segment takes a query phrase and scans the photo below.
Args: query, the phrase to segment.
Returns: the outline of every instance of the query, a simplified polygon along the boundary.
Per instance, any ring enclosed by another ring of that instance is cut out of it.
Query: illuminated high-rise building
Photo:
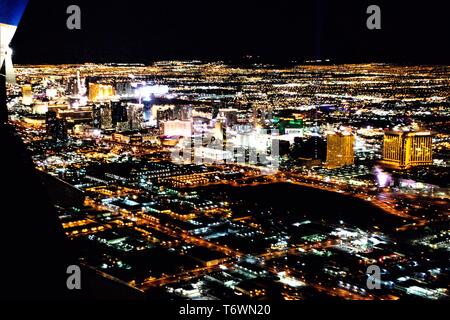
[[[112,122],[112,118],[111,103],[107,102],[103,103],[97,103],[92,106],[92,126],[97,129],[110,129],[113,127]]]
[[[141,130],[143,126],[144,118],[144,105],[142,104],[128,103],[127,107],[128,117],[129,124],[130,130]]]
[[[165,121],[170,121],[175,120],[174,116],[174,112],[175,106],[171,105],[154,105],[152,109],[152,113],[153,119],[157,119],[157,124],[159,127],[161,123]]]
[[[184,121],[189,120],[192,118],[192,107],[190,106],[175,106],[174,110],[173,111],[173,120],[180,120]]]
[[[67,94],[75,97],[76,96],[79,94],[79,90],[78,86],[77,79],[72,77],[73,78],[68,79],[67,82],[67,87],[66,92]]]
[[[355,139],[354,135],[346,133],[336,132],[327,136],[327,146],[326,167],[330,169],[337,168],[354,164],[354,151]]]
[[[89,83],[89,100],[95,102],[102,99],[107,99],[115,95],[115,91],[113,86],[112,85],[108,85],[93,83]]]
[[[122,101],[112,101],[111,104],[111,113],[112,125],[115,126],[119,123],[126,122],[128,121],[128,116],[127,112],[126,103]]]
[[[93,101],[93,102],[97,101],[97,97],[99,96],[100,85],[99,85],[95,83],[89,83],[89,101]]]
[[[46,132],[48,136],[52,136],[53,132],[54,132],[56,127],[56,123],[58,119],[57,117],[57,113],[54,111],[48,111],[46,114]]]
[[[32,104],[33,102],[33,98],[32,87],[30,84],[26,84],[22,86],[22,102],[23,104],[28,106]]]
[[[104,103],[98,103],[93,105],[92,108],[92,120],[93,120],[92,124],[94,128],[99,129],[111,129],[113,128],[112,117],[112,111],[111,104],[110,102],[106,102]]]
[[[109,103],[102,105],[101,114],[101,129],[111,129],[113,128],[112,117],[112,107],[110,101]]]
[[[432,151],[432,134],[429,132],[409,132],[394,131],[385,133],[384,139],[383,156],[383,163],[394,168],[401,169],[406,169],[411,167],[429,165],[433,164]]]
[[[81,82],[80,72],[78,70],[75,77],[70,77],[67,81],[67,91],[66,89],[67,94],[68,94],[74,97],[78,96],[83,94],[82,90],[86,88],[84,88]]]
[[[214,130],[213,131],[213,135],[215,140],[223,141],[226,139],[226,135],[225,128],[222,122],[220,121],[216,121]]]
[[[119,81],[121,82],[117,82],[115,86],[116,94],[122,96],[133,96],[135,90],[132,85],[129,81]]]
[[[80,71],[78,70],[77,69],[76,85],[76,89],[77,93],[75,94],[81,94],[82,88],[81,84]]]
[[[67,123],[65,119],[58,118],[57,113],[54,111],[50,111],[46,113],[46,130],[47,136],[51,138],[54,141],[64,141],[68,139]]]
[[[254,104],[252,108],[253,108],[253,115],[252,117],[253,123],[255,127],[259,127],[267,125],[272,120],[273,116],[273,107],[270,105],[265,105],[267,104],[262,105],[258,105]]]

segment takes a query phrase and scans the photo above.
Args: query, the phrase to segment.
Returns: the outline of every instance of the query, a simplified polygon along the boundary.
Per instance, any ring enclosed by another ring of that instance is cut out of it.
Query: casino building
[[[389,132],[386,132],[384,137],[383,158],[382,164],[397,169],[407,169],[413,167],[430,165],[433,163],[432,152],[432,134],[429,132],[412,132],[393,131]]]

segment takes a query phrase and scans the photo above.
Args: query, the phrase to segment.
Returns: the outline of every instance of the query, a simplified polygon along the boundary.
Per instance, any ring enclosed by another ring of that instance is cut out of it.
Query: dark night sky
[[[125,1],[115,2],[103,0],[31,0],[12,45],[15,52],[15,63],[129,62],[149,62],[162,59],[236,59],[246,54],[259,55],[268,60],[300,60],[318,58],[329,58],[338,62],[363,62],[442,63],[449,64],[450,50],[448,44],[450,25],[450,13],[444,6],[446,1],[431,0],[415,2],[400,0],[391,1],[298,0],[294,1],[276,0],[266,4],[261,1],[239,0],[181,1],[165,0]],[[82,10],[82,31],[71,31],[66,28],[66,8],[71,4],[78,4]],[[382,10],[382,30],[369,31],[366,27],[366,8],[371,4],[378,4]]]

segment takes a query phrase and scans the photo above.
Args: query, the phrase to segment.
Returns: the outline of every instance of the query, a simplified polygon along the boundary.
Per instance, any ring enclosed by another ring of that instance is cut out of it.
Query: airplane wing
[[[6,79],[8,82],[15,83],[15,78],[12,60],[12,50],[8,47],[13,38],[21,19],[29,0],[0,0],[0,68],[5,63],[6,73]]]

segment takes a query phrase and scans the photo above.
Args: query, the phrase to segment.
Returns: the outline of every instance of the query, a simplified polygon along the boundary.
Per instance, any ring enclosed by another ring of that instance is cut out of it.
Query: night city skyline
[[[345,4],[322,0],[294,4],[285,0],[268,6],[257,2],[157,2],[118,4],[105,1],[70,1],[0,0],[0,135],[5,155],[1,157],[0,167],[4,173],[2,194],[4,261],[0,266],[6,300],[89,301],[137,301],[151,307],[156,300],[173,305],[168,312],[181,319],[191,315],[201,318],[258,315],[275,318],[286,301],[343,305],[347,301],[449,302],[450,291],[450,54],[446,45],[449,30],[445,10],[432,1],[423,7],[402,0],[395,3],[360,1]],[[38,276],[31,282],[30,265]]]

